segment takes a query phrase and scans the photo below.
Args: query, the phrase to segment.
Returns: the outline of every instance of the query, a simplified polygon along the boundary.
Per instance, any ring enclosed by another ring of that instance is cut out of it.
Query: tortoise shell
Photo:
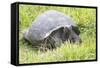
[[[50,11],[45,12],[37,17],[33,22],[31,27],[25,31],[23,35],[24,35],[24,38],[28,40],[30,43],[34,44],[38,44],[39,42],[40,41],[41,41],[49,37],[51,35],[56,37],[54,38],[59,38],[57,39],[62,40],[61,36],[59,35],[63,35],[65,34],[61,31],[65,28],[70,30],[66,30],[67,32],[67,33],[72,31],[73,27],[75,29],[77,27],[71,19],[71,18],[67,16],[63,13],[53,10],[48,10]],[[76,32],[78,31],[80,30],[76,30]],[[68,36],[70,35],[68,34],[67,34]],[[54,34],[56,35],[53,35]]]

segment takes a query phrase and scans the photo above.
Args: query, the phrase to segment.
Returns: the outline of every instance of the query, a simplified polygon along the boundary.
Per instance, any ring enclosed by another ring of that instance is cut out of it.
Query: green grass
[[[43,6],[33,5],[35,6],[29,5],[20,5],[19,8],[19,22],[20,20],[19,25],[19,62],[20,64],[27,63],[33,63],[50,62],[63,61],[67,61],[84,60],[92,60],[96,59],[96,26],[95,28],[96,22],[96,10],[91,8],[78,8],[62,7],[47,6]],[[23,45],[23,44],[21,40],[22,38],[22,32],[26,29],[32,25],[32,21],[34,21],[37,16],[46,11],[48,10],[56,10],[62,12],[71,17],[73,21],[77,24],[80,29],[81,33],[80,36],[82,40],[82,43],[80,44],[71,44],[68,42],[64,42],[66,43],[61,44],[61,47],[59,47],[53,50],[47,50],[47,52],[42,52],[38,50],[38,51],[33,48],[32,45],[27,45],[29,44]]]

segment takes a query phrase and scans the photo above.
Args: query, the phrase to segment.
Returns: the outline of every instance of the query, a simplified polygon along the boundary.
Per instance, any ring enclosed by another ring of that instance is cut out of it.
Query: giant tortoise
[[[52,10],[48,10],[50,11],[47,11],[37,17],[33,22],[31,27],[26,30],[23,34],[23,38],[26,42],[27,41],[33,45],[33,46],[38,47],[46,48],[51,49],[55,48],[60,46],[61,43],[65,43],[64,42],[69,40],[69,41],[73,43],[81,41],[80,37],[79,36],[80,32],[77,26],[70,18],[71,17],[69,17],[62,13],[58,11]]]

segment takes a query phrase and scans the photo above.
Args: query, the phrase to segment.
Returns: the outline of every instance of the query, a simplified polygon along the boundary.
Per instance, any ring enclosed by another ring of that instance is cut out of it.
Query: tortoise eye
[[[78,28],[79,27],[72,26],[72,30],[74,30],[74,31],[78,36],[80,33],[80,32]]]

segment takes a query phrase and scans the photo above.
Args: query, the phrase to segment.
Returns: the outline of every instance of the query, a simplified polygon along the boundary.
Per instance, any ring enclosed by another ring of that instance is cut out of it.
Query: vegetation
[[[92,60],[96,59],[96,10],[92,8],[82,8],[66,7],[62,7],[46,6],[30,5],[20,5],[19,8],[19,62],[20,64],[27,63],[33,63],[50,62],[65,61],[69,61],[84,60]],[[80,44],[72,44],[68,42],[66,42],[62,44],[61,43],[61,47],[59,47],[53,50],[48,50],[45,52],[43,52],[39,50],[35,50],[32,46],[33,45],[28,45],[26,42],[26,45],[23,45],[21,38],[22,40],[22,32],[26,29],[31,26],[33,21],[34,21],[37,16],[46,11],[49,10],[56,10],[66,14],[67,15],[71,17],[73,21],[77,24],[81,32],[80,36],[82,40],[82,43]]]

